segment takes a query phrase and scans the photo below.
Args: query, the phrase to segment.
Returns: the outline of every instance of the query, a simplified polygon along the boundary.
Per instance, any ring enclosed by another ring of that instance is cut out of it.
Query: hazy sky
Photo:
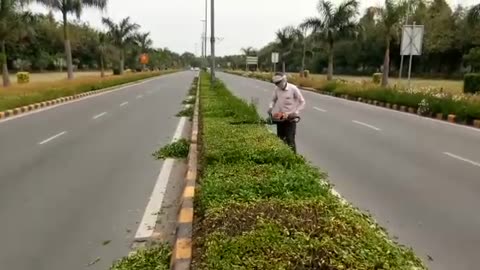
[[[275,31],[286,25],[297,25],[302,22],[304,18],[317,15],[316,6],[319,0],[215,0],[216,24],[216,36],[222,38],[216,45],[217,55],[234,54],[239,53],[241,48],[250,46],[260,48],[273,40]],[[201,37],[203,26],[201,21],[204,17],[205,0],[109,0],[108,9],[102,13],[94,10],[85,10],[81,18],[83,21],[87,21],[93,26],[101,28],[101,16],[108,16],[117,21],[125,17],[130,16],[132,20],[142,26],[142,31],[150,31],[155,47],[167,47],[172,50],[181,53],[189,51],[197,54],[201,54]],[[383,0],[360,0],[362,12],[368,6],[383,4]],[[468,5],[480,2],[480,0],[446,0],[453,5],[461,4]],[[33,5],[31,10],[46,12],[45,8]],[[342,0],[332,0],[338,4]],[[56,14],[56,18],[60,18],[60,14]],[[210,34],[210,24],[208,28]]]

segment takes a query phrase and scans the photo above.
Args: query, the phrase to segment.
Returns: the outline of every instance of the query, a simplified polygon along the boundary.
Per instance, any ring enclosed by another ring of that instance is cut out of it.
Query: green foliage
[[[378,84],[380,84],[382,79],[383,75],[382,73],[374,73],[373,76],[373,83]]]
[[[18,72],[16,75],[17,79],[17,83],[20,84],[22,84],[29,83],[30,79],[30,73],[26,72]]]
[[[480,74],[478,73],[473,73],[471,74],[466,74],[464,78],[464,92],[467,93],[473,93],[480,92]]]
[[[183,138],[182,138],[161,148],[152,155],[157,159],[175,158],[182,159],[187,157],[188,155],[189,149],[189,145],[190,145],[189,141]]]
[[[369,217],[332,195],[325,175],[298,156],[262,125],[251,123],[238,123],[246,117],[238,112],[254,113],[249,105],[230,94],[223,84],[217,83],[212,91],[206,73],[202,77],[201,93],[202,137],[202,172],[197,199],[198,224],[195,230],[196,252],[193,269],[414,269],[425,269],[422,263],[412,252],[388,239],[386,233]]]
[[[480,47],[476,47],[478,48],[472,48],[469,52],[469,53],[464,56],[464,59],[467,64],[471,66],[474,71],[478,70],[480,67]]]
[[[167,244],[163,244],[156,247],[145,249],[141,249],[137,251],[133,254],[121,259],[113,264],[109,270],[166,270],[170,269],[170,265],[171,249]]]

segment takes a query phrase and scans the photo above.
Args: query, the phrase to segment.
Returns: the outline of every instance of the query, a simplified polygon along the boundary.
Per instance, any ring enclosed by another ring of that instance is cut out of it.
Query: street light
[[[214,0],[211,0],[211,78],[212,84],[215,79],[215,25],[214,6]]]
[[[205,28],[204,32],[203,33],[201,38],[202,40],[201,39],[202,47],[201,45],[202,49],[202,53],[201,54],[202,58],[205,58],[207,55],[206,40],[207,32],[206,34],[206,29],[205,26],[202,26],[202,28]],[[206,25],[206,20],[199,20],[205,24],[203,25]]]

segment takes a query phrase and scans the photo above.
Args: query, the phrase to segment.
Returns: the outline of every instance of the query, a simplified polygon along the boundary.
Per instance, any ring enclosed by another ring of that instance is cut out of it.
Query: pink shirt
[[[270,108],[273,108],[276,104],[280,112],[284,112],[289,114],[294,113],[300,114],[299,113],[305,106],[305,100],[301,92],[295,85],[288,83],[285,91],[277,87],[276,86],[273,94],[272,101],[270,104]]]

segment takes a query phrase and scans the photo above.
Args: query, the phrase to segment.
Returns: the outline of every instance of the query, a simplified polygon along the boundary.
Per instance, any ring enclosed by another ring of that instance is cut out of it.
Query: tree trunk
[[[101,74],[101,78],[104,78],[105,77],[104,64],[104,58],[102,54],[100,57],[100,62]]]
[[[68,28],[67,13],[66,11],[62,11],[63,15],[64,33],[64,39],[65,53],[67,65],[68,78],[69,80],[73,79],[74,75],[73,74],[73,65],[72,60],[71,47],[68,34]]]
[[[333,79],[334,55],[334,45],[333,41],[330,41],[329,44],[329,48],[328,65],[328,69],[327,80],[329,80],[329,81]]]
[[[302,61],[301,68],[301,72],[302,76],[304,76],[305,66],[306,50],[306,41],[304,40],[303,44]]]
[[[388,86],[389,73],[390,59],[390,37],[387,37],[386,42],[386,47],[384,59],[383,70],[382,84],[380,84],[384,87]]]
[[[124,72],[124,60],[125,62],[124,55],[124,50],[122,47],[120,54],[120,68],[119,70],[121,76]]]
[[[10,86],[11,83],[10,80],[8,69],[6,52],[5,43],[4,39],[2,42],[1,40],[2,58],[2,72],[3,86],[6,87]]]

